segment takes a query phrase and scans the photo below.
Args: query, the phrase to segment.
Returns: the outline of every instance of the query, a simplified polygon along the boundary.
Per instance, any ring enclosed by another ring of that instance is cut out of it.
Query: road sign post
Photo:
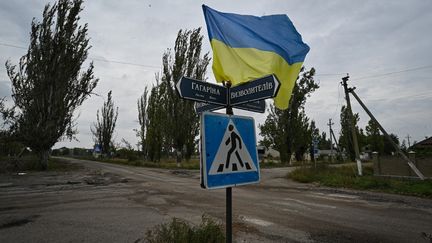
[[[227,115],[218,113],[204,112],[201,116],[202,146],[201,151],[203,158],[202,162],[203,174],[203,184],[205,188],[210,189],[225,188],[229,187],[254,183],[258,182],[260,177],[259,168],[259,162],[257,153],[254,118],[250,117]]]
[[[232,243],[232,189],[233,188],[230,187],[226,188],[226,242],[228,243]],[[229,97],[227,97],[227,101],[226,114],[229,115],[233,115],[233,110],[230,104]],[[229,95],[231,86],[231,82],[227,82],[226,84],[227,90],[227,95]]]
[[[226,82],[225,87],[185,77],[177,82],[176,89],[181,98],[196,101],[195,108],[196,113],[201,114],[201,137],[200,141],[201,147],[201,187],[209,189],[226,188],[226,232],[227,242],[232,243],[232,186],[255,183],[259,182],[260,177],[259,164],[256,145],[255,125],[253,118],[249,117],[234,116],[232,107],[250,111],[265,113],[265,99],[275,97],[280,87],[280,83],[275,75],[269,75],[262,78],[231,88],[231,82]],[[207,112],[219,109],[226,107],[226,115]]]

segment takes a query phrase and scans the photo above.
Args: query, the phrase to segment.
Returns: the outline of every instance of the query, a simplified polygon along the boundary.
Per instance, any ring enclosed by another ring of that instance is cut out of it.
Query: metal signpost
[[[183,77],[176,83],[176,88],[181,98],[196,101],[195,108],[196,113],[201,114],[201,136],[200,140],[201,148],[200,154],[201,174],[201,187],[209,189],[226,188],[226,242],[232,242],[232,186],[244,185],[259,182],[260,175],[259,164],[256,145],[255,126],[253,118],[233,115],[232,107],[250,111],[264,113],[266,104],[265,99],[275,97],[279,91],[280,83],[275,75],[269,75],[232,88],[230,82],[225,82],[225,87],[189,78]],[[208,112],[226,107],[226,115]]]

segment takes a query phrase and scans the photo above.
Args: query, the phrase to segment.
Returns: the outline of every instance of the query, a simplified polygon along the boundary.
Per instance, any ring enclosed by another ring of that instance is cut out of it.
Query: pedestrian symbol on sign
[[[240,134],[231,120],[228,125],[216,155],[213,163],[209,172],[210,175],[230,173],[235,173],[257,171],[256,167],[252,161],[253,161],[249,152],[244,145],[244,143],[239,135]]]

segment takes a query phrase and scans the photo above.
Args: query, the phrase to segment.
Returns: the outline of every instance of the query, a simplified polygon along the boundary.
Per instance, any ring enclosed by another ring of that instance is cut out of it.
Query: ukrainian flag
[[[274,99],[276,107],[280,109],[287,109],[288,105],[294,85],[299,73],[306,55],[309,51],[309,46],[302,41],[302,37],[297,31],[287,15],[272,15],[259,17],[248,15],[243,15],[228,13],[222,13],[203,5],[203,9],[213,53],[213,70],[215,77],[218,82],[229,81],[234,85],[249,81],[270,74],[275,74],[280,81],[281,85],[278,95]]]

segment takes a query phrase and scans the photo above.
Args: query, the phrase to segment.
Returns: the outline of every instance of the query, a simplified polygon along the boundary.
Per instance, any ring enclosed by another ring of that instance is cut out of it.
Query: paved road
[[[85,169],[73,172],[61,173],[32,173],[20,176],[0,175],[0,242],[143,242],[147,230],[162,222],[167,222],[174,216],[197,224],[204,213],[225,222],[225,190],[204,190],[199,187],[199,173],[192,171],[149,169],[70,159],[71,162],[84,165]],[[428,235],[432,234],[432,200],[375,193],[369,193],[346,190],[337,190],[292,182],[284,178],[289,168],[262,169],[262,179],[260,184],[233,188],[234,237],[237,242],[429,242]]]

